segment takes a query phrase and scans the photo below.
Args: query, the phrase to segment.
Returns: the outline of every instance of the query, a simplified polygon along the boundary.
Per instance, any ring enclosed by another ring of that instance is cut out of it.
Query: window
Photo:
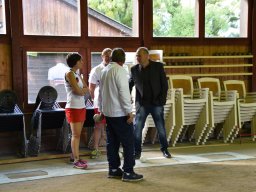
[[[153,37],[198,37],[197,16],[198,9],[196,9],[197,0],[153,0]]]
[[[206,0],[205,7],[205,36],[208,37],[227,37],[234,38],[243,37],[247,37],[248,14],[248,1],[246,0]]]
[[[64,83],[64,78],[65,72],[69,70],[69,68],[66,64],[66,55],[69,53],[61,52],[27,52],[27,75],[28,97],[28,104],[35,103],[37,95],[40,89],[44,86],[50,85],[54,87],[58,92],[58,96],[57,101],[62,102],[66,102],[66,95]]]
[[[0,0],[0,34],[6,34],[6,25],[5,10],[5,0]]]
[[[102,0],[88,0],[88,36],[95,36],[118,37],[138,37],[138,0],[120,0],[116,1]]]
[[[38,0],[37,1],[33,0],[23,0],[23,19],[24,35],[34,35],[57,36],[81,36],[80,21],[80,0]]]

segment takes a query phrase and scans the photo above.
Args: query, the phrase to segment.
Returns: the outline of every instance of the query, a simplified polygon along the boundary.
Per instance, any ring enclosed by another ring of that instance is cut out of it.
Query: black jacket
[[[153,96],[152,105],[160,106],[161,105],[165,105],[167,96],[168,86],[166,75],[163,66],[163,64],[159,62],[155,62],[150,60],[150,82],[149,82],[151,86]],[[143,90],[143,80],[141,74],[141,66],[142,65],[138,64],[131,68],[131,76],[129,80],[129,84],[130,90],[131,91],[133,86],[135,85],[136,91],[136,100],[135,98],[136,111],[139,109],[142,104]]]

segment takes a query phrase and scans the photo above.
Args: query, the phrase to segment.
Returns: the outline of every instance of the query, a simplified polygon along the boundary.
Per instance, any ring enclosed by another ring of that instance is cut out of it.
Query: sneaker
[[[73,163],[74,167],[74,168],[81,169],[86,169],[87,168],[87,164],[82,163],[79,161],[77,161]]]
[[[167,149],[162,151],[164,157],[167,158],[171,158],[172,157],[168,150]]]
[[[108,174],[108,178],[122,178],[123,174],[123,171],[119,168],[117,169],[110,169]]]
[[[84,164],[87,164],[88,162],[86,160],[80,159],[78,161]],[[73,164],[74,162],[74,160],[71,156],[69,160],[70,164]]]
[[[98,150],[96,149],[92,151],[91,154],[91,159],[95,159],[98,158],[101,154],[102,153]]]
[[[136,159],[140,159],[141,155],[141,153],[139,152],[135,152],[134,157],[135,161]]]
[[[124,172],[122,177],[122,181],[132,182],[139,181],[143,179],[143,175],[137,174],[134,172],[128,173]]]

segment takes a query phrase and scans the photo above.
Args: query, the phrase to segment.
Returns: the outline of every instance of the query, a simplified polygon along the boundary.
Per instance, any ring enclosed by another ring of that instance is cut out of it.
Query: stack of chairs
[[[56,89],[50,86],[45,86],[40,89],[36,99],[35,108],[36,108],[33,114],[31,121],[31,134],[29,139],[28,152],[30,156],[38,156],[41,146],[41,135],[42,129],[58,129],[59,136],[58,140],[59,139],[57,148],[59,148],[59,145],[65,144],[67,145],[68,143],[64,141],[68,140],[69,135],[65,135],[69,132],[64,119],[65,119],[65,110],[62,108],[60,106],[56,101],[58,95]],[[66,131],[63,131],[63,129],[67,129]],[[64,148],[66,147],[61,147]]]
[[[0,92],[0,131],[3,132],[7,132],[18,131],[19,133],[17,140],[19,140],[20,143],[18,151],[19,150],[18,154],[22,157],[26,157],[27,155],[27,150],[28,146],[27,142],[25,124],[24,115],[21,111],[17,104],[17,97],[15,93],[13,91],[9,90],[3,90],[1,91]]]
[[[171,136],[171,142],[172,146],[175,146],[178,140],[182,141],[186,134],[189,141],[195,140],[195,144],[198,145],[202,143],[204,134],[207,127],[209,123],[208,106],[208,89],[193,89],[193,81],[191,76],[181,75],[169,75],[169,84],[171,89],[175,89],[175,114],[176,112],[175,119],[176,125]]]
[[[238,122],[238,129],[233,133],[232,138],[233,139],[239,135],[242,136],[242,135],[239,131],[241,130],[244,123],[249,122],[251,123],[251,132],[252,140],[255,141],[256,135],[256,93],[254,93],[246,92],[246,89],[244,81],[238,80],[225,80],[227,81],[223,81],[225,91],[226,90],[237,90],[238,94],[237,106]]]
[[[166,132],[167,140],[169,142],[171,138],[172,133],[175,126],[175,94],[174,90],[168,89],[167,96],[166,104],[164,106],[164,116]],[[145,125],[142,132],[142,143],[144,143],[149,127],[156,127],[152,116],[150,115],[149,115],[146,120]],[[157,131],[156,131],[153,138],[152,143],[153,145],[157,139],[158,133],[157,135]]]
[[[198,78],[197,80],[199,88],[209,88],[208,106],[209,112],[209,124],[204,134],[204,138],[203,139],[202,144],[206,144],[205,143],[214,130],[218,139],[222,134],[223,136],[224,143],[233,142],[232,137],[233,133],[237,130],[237,118],[236,101],[237,91],[221,91],[220,80],[217,78],[203,77],[205,78]]]
[[[175,126],[175,94],[174,90],[170,89],[168,89],[167,96],[166,104],[164,106],[164,112],[165,126],[166,130],[167,140],[170,141],[173,130]],[[146,138],[149,128],[155,128],[155,124],[152,116],[149,114],[145,122],[145,125],[142,132],[142,144],[145,142]],[[135,88],[134,86],[131,94],[132,96],[133,106],[133,114],[136,115],[135,102]],[[157,139],[158,134],[157,131],[156,131],[151,142],[154,144]]]

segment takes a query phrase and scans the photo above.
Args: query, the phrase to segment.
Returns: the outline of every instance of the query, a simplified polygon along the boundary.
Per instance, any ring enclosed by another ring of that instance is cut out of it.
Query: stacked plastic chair
[[[238,134],[242,137],[242,134],[238,132],[242,129],[243,124],[246,122],[250,122],[251,124],[251,132],[252,140],[255,141],[256,135],[256,93],[254,93],[246,92],[245,84],[244,81],[238,80],[227,80],[223,82],[225,90],[236,90],[238,93],[237,107],[238,121],[238,129],[233,133],[232,138],[233,140]]]
[[[21,111],[17,104],[17,97],[15,93],[13,91],[9,90],[3,90],[1,91],[0,92],[0,130],[1,132],[5,132],[18,131],[19,133],[19,138],[16,139],[18,139],[20,143],[19,148],[19,153],[22,157],[26,157],[27,155],[27,142],[25,124],[24,115]]]
[[[167,98],[166,103],[164,106],[164,116],[166,132],[167,140],[169,142],[171,138],[171,135],[173,131],[175,124],[175,102],[174,95],[175,97],[174,90],[169,89],[167,94]],[[156,127],[152,116],[150,115],[146,118],[145,125],[142,132],[142,143],[144,143],[148,130],[149,127]],[[156,140],[158,135],[157,132],[156,132],[153,138],[152,143],[154,144]]]
[[[29,139],[28,152],[30,156],[38,156],[39,152],[40,152],[41,142],[41,135],[42,129],[59,129],[59,134],[58,149],[60,145],[68,145],[68,143],[64,141],[68,140],[69,134],[68,127],[65,126],[65,123],[63,124],[65,117],[65,110],[62,108],[60,106],[56,101],[58,95],[56,90],[53,87],[49,86],[45,86],[40,89],[40,90],[37,96],[36,102],[35,106],[36,108],[33,114],[31,122],[31,134]],[[64,148],[68,146],[66,146],[65,147],[61,147]]]
[[[169,75],[169,84],[172,89],[175,89],[175,101],[176,125],[171,136],[171,145],[175,146],[179,139],[181,142],[187,133],[189,141],[195,140],[195,144],[198,145],[202,143],[204,134],[207,127],[209,123],[208,106],[208,89],[194,89],[193,84],[192,77],[183,75]]]
[[[168,89],[167,96],[166,104],[164,106],[164,116],[166,131],[167,138],[168,142],[170,141],[171,137],[175,124],[175,94],[174,90]],[[149,129],[151,127],[155,128],[155,124],[153,119],[151,115],[149,114],[145,122],[145,125],[142,132],[142,144],[144,143]],[[131,95],[132,95],[133,105],[133,114],[136,115],[135,102],[135,88],[133,88]],[[153,145],[154,144],[156,140],[158,135],[156,131],[152,140]]]
[[[215,131],[218,139],[222,134],[224,142],[224,143],[231,142],[233,142],[232,135],[236,130],[237,128],[237,120],[236,99],[237,91],[221,91],[220,80],[217,78],[203,77],[205,78],[201,78],[197,79],[199,88],[209,88],[208,106],[209,112],[209,124],[204,134],[204,137],[202,143],[204,144],[215,129]]]

